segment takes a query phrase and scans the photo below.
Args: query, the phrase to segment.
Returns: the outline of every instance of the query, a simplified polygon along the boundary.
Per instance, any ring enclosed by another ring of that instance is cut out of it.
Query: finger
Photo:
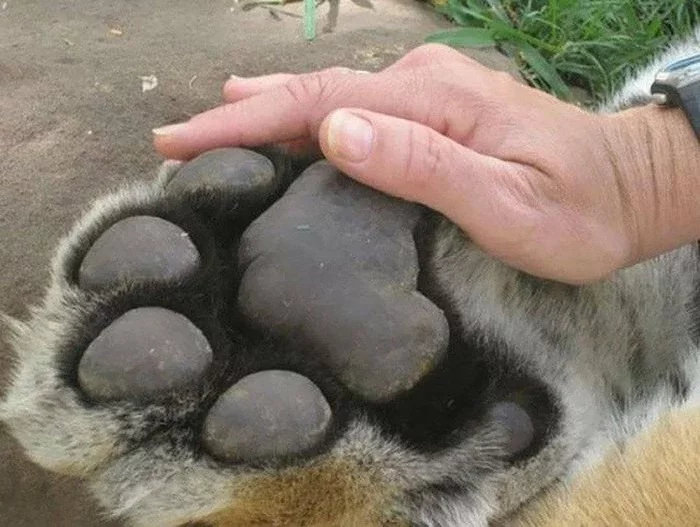
[[[298,75],[285,73],[277,73],[275,74],[247,78],[232,76],[225,84],[223,90],[224,101],[231,103],[273,89],[282,87]],[[371,72],[341,67],[333,68],[333,72],[339,74],[367,74]]]
[[[233,75],[225,84],[223,90],[223,97],[225,102],[229,103],[233,103],[245,98],[253,96],[266,91],[281,87],[292,79],[296,75],[287,73],[277,73],[275,74],[246,78]],[[293,155],[302,155],[309,154],[317,149],[313,143],[306,138],[303,138],[277,143],[283,150]]]
[[[281,87],[299,74],[283,73],[277,73],[253,77],[241,77],[234,75],[224,84],[223,93],[224,102],[235,102],[241,99],[267,91],[271,89]],[[415,49],[405,55],[384,70],[392,71],[434,64],[439,61],[444,62],[448,60],[467,62],[478,68],[478,63],[469,57],[460,53],[449,47],[441,44],[426,44]],[[332,68],[336,73],[361,74],[367,74],[372,72],[342,67]]]
[[[473,151],[440,134],[427,126],[403,119],[362,110],[341,109],[333,112],[325,119],[321,127],[319,139],[322,150],[327,159],[350,177],[381,191],[411,201],[421,203],[444,214],[471,234],[479,238],[486,225],[492,225],[502,210],[502,193],[499,185],[503,174],[514,171],[508,163]]]
[[[294,77],[283,85],[197,115],[186,123],[154,130],[155,148],[165,157],[175,159],[188,159],[206,150],[226,146],[247,146],[303,140],[316,141],[321,120],[331,111],[341,107],[360,107],[421,122],[439,130],[447,126],[445,116],[457,113],[440,107],[453,104],[448,95],[439,92],[441,84],[430,90],[431,97],[425,97],[426,89],[417,89],[417,83],[428,84],[432,82],[431,72],[397,72],[389,74],[363,75],[349,75],[336,69]],[[460,120],[467,124],[471,117],[467,114]]]
[[[419,123],[358,109],[340,109],[330,114],[322,123],[319,139],[323,153],[330,162],[346,174],[360,182],[391,195],[422,204],[443,214],[466,232],[472,240],[488,254],[530,274],[573,283],[583,283],[600,258],[600,251],[592,250],[590,226],[581,223],[581,217],[555,197],[560,190],[535,169],[479,153]]]
[[[223,90],[223,98],[225,102],[232,103],[251,96],[273,89],[281,87],[292,79],[295,75],[284,73],[279,73],[270,75],[256,77],[246,78],[232,76],[225,84]]]

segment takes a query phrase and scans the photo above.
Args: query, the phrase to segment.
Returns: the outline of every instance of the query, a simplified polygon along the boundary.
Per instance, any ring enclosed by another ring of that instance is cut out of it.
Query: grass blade
[[[526,43],[522,42],[519,46],[520,52],[523,59],[528,65],[551,89],[558,97],[567,100],[571,100],[571,92],[569,88],[552,65],[533,47]]]
[[[651,55],[675,40],[689,34],[700,21],[700,0],[429,0],[434,6],[454,22],[470,31],[462,34],[442,32],[427,40],[434,42],[442,42],[456,46],[475,47],[497,44],[500,50],[515,58],[525,77],[533,84],[563,97],[568,97],[570,92],[566,84],[585,89],[594,100],[602,100],[619,87],[632,70],[645,63]]]
[[[443,31],[432,34],[426,40],[427,42],[442,43],[456,47],[478,48],[495,46],[496,42],[491,35],[491,32],[487,29],[470,27],[461,29]]]
[[[304,0],[304,35],[306,39],[310,41],[315,39],[316,35],[316,0]]]

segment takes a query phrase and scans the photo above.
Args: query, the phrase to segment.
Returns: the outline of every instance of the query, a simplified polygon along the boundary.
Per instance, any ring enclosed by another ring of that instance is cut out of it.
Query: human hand
[[[658,182],[642,177],[649,164],[626,146],[649,131],[628,119],[590,113],[521,84],[506,74],[493,71],[445,46],[431,45],[418,48],[385,70],[375,74],[361,74],[340,68],[300,75],[279,75],[229,81],[224,88],[226,104],[197,116],[186,123],[155,131],[155,147],[168,158],[189,158],[205,150],[226,145],[253,145],[284,142],[297,148],[319,145],[324,155],[347,175],[382,191],[438,210],[458,225],[487,253],[531,274],[572,283],[589,282],[664,249],[664,243],[648,243],[645,233],[659,226],[650,225],[647,210],[658,206]],[[660,209],[674,208],[671,202]]]

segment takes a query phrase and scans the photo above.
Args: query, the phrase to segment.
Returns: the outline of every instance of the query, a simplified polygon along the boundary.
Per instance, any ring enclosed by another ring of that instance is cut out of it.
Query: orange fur
[[[630,441],[624,449],[616,449],[606,457],[602,464],[579,475],[568,488],[556,488],[526,507],[511,521],[504,524],[519,527],[600,526],[633,527],[686,527],[700,524],[700,408],[676,410],[663,417],[651,428]]]
[[[386,517],[396,491],[364,469],[348,462],[330,460],[315,463],[307,467],[285,470],[281,474],[253,476],[244,487],[237,489],[230,507],[203,520],[218,527],[235,527],[273,525],[307,527],[335,526],[350,527],[399,527],[405,525],[400,519]]]

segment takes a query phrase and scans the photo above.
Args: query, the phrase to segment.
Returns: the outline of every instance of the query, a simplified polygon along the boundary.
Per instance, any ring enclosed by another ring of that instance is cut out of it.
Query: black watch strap
[[[652,86],[651,94],[661,94],[665,96],[666,100],[665,104],[682,109],[686,115],[695,132],[697,138],[700,140],[700,84],[696,85],[689,85],[684,87],[676,88],[664,84],[659,85],[655,82]]]
[[[686,115],[695,132],[696,136],[700,141],[700,54],[681,59],[670,64],[658,73],[656,78],[651,87],[651,93],[659,97],[662,104],[682,109]]]

